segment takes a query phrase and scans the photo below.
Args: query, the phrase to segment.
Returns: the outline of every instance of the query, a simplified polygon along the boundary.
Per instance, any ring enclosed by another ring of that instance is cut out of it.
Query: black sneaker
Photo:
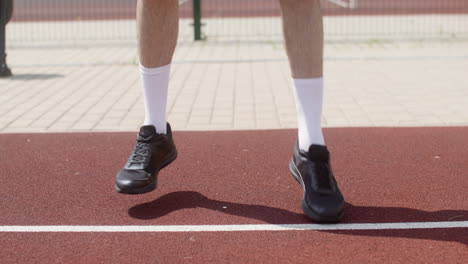
[[[10,69],[7,65],[8,64],[0,64],[0,78],[4,77],[8,77],[12,76],[12,73]]]
[[[302,203],[302,208],[305,214],[314,221],[324,223],[331,223],[340,221],[343,215],[344,199],[339,189],[336,181],[333,175],[330,164],[330,156],[329,152],[325,146],[317,145],[311,145],[308,152],[300,150],[297,143],[294,150],[293,158],[288,166],[292,174],[301,185],[304,191]]]
[[[116,177],[116,183],[115,187],[117,192],[129,194],[142,194],[154,190],[157,186],[157,176],[159,171],[168,165],[177,158],[177,151],[173,141],[171,128],[168,122],[167,127],[167,134],[158,134],[154,126],[150,125],[141,127],[133,150],[124,168],[120,170]]]

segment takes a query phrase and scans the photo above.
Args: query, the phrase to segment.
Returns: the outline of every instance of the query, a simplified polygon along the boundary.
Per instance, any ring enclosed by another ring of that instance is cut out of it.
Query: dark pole
[[[193,21],[194,31],[194,39],[195,41],[200,40],[202,40],[201,27],[202,26],[201,21],[201,0],[193,0],[193,17],[194,23]]]
[[[6,61],[6,26],[10,19],[12,15],[13,9],[13,0],[0,0],[0,77],[7,77],[12,75],[11,71],[8,67]]]

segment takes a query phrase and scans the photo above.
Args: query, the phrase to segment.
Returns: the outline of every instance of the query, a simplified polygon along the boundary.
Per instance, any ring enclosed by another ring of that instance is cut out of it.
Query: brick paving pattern
[[[468,85],[466,79],[468,68],[468,42],[462,40],[426,41],[389,42],[373,41],[350,43],[327,43],[325,49],[325,94],[323,123],[324,127],[374,126],[468,126]],[[137,65],[136,46],[130,43],[113,43],[108,45],[83,43],[79,45],[50,47],[38,46],[8,48],[9,62],[15,76],[9,79],[0,79],[0,132],[127,131],[136,131],[144,119],[143,102]],[[296,126],[296,114],[289,77],[289,70],[283,46],[280,41],[264,42],[208,42],[182,42],[176,51],[170,85],[168,104],[168,117],[175,130],[216,130],[292,128]]]

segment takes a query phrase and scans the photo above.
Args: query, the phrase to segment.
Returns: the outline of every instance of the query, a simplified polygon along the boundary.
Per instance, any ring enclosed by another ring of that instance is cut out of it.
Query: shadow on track
[[[170,193],[150,202],[134,206],[128,210],[128,214],[132,217],[137,219],[146,220],[159,218],[178,210],[192,208],[204,208],[221,212],[227,214],[254,219],[273,224],[288,224],[311,223],[303,214],[296,213],[283,209],[260,205],[255,205],[235,203],[210,199],[197,192],[185,191]],[[355,206],[351,204],[347,203],[345,217],[342,222],[345,223],[377,223],[400,222],[426,222],[449,221],[468,221],[468,211],[462,210],[444,210],[432,212],[408,208],[394,207]],[[336,234],[366,236],[395,237],[457,242],[468,245],[468,230],[461,228],[452,228],[450,229],[418,229],[384,230],[344,230],[336,231],[328,230],[319,232],[326,232]]]
[[[265,222],[274,224],[295,223],[311,223],[303,214],[299,214],[283,209],[266,206],[235,203],[210,199],[203,195],[197,192],[187,191],[182,192],[175,192],[167,194],[153,201],[135,206],[129,209],[128,213],[131,217],[145,220],[158,218],[180,209],[195,208],[204,208],[232,215],[245,217],[259,220]]]

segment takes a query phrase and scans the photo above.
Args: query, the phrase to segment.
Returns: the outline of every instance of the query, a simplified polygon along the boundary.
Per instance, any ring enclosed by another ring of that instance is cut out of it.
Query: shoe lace
[[[128,162],[132,164],[145,164],[150,157],[151,147],[150,143],[139,141],[138,140],[131,155]]]
[[[319,188],[328,189],[332,189],[330,174],[330,168],[327,162],[316,162],[316,172],[318,176],[318,179],[317,183]]]

